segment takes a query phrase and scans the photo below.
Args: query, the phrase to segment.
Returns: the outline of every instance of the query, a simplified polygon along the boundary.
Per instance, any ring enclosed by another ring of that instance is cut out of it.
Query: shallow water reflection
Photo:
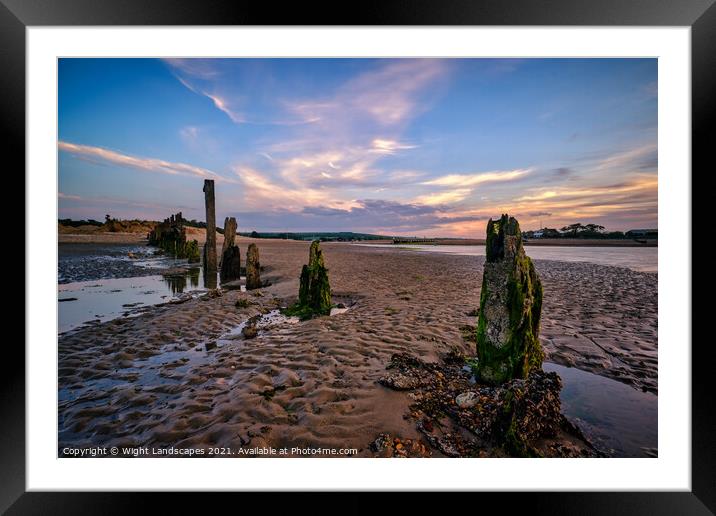
[[[163,276],[165,282],[174,295],[183,293],[187,289],[187,285],[193,289],[199,288],[200,283],[200,279],[203,279],[200,266],[195,268],[189,269],[188,273],[180,274],[169,274]]]
[[[639,391],[624,383],[577,369],[546,362],[543,366],[544,371],[553,371],[560,375],[564,384],[561,396],[563,413],[582,430],[597,448],[613,457],[656,457],[658,445],[658,399],[656,395]]]
[[[58,285],[58,333],[63,333],[88,322],[105,322],[123,316],[129,317],[139,315],[148,307],[167,302],[180,295],[188,295],[197,296],[212,287],[205,286],[204,275],[200,266],[182,273],[178,271],[174,274],[162,276],[157,274],[149,276],[95,280],[67,283]]]

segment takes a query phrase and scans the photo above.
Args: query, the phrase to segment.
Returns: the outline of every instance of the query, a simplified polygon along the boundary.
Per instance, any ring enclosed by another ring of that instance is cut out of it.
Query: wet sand
[[[246,340],[237,329],[251,317],[270,312],[295,301],[301,265],[307,261],[308,242],[256,240],[270,287],[249,293],[232,290],[223,294],[156,306],[135,317],[121,318],[71,331],[59,337],[59,450],[66,446],[284,447],[357,448],[359,456],[374,456],[368,446],[381,432],[416,440],[421,438],[413,423],[402,418],[411,402],[405,393],[390,390],[377,383],[394,353],[411,353],[431,362],[453,348],[473,355],[472,333],[475,327],[484,258],[327,243],[323,247],[336,303],[344,303],[350,309],[337,315],[300,322],[286,322],[261,330],[256,338]],[[541,338],[550,362],[574,367],[626,383],[639,390],[657,391],[657,275],[598,265],[537,260],[536,265],[545,289]],[[238,238],[243,262],[250,238]]]

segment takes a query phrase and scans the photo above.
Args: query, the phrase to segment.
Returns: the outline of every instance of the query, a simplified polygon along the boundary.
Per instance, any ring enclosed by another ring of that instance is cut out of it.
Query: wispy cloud
[[[221,74],[212,60],[204,64],[188,60],[166,60],[176,78],[188,89],[211,100],[213,105],[237,124],[262,124],[282,126],[278,135],[267,135],[267,144],[256,148],[254,153],[235,160],[231,167],[239,181],[247,187],[241,195],[244,203],[255,204],[259,198],[271,209],[297,210],[305,206],[352,205],[351,194],[346,189],[370,188],[374,192],[383,190],[389,185],[413,181],[423,173],[397,174],[382,167],[381,160],[407,153],[419,147],[419,142],[406,142],[400,137],[407,123],[430,107],[430,99],[435,96],[438,84],[448,77],[451,66],[447,60],[407,59],[403,60],[377,60],[357,74],[311,98],[271,98],[271,102],[263,102],[264,91],[250,102],[238,93],[228,74]],[[271,84],[273,77],[262,75],[262,84]]]
[[[429,103],[425,97],[426,92],[434,91],[436,84],[449,76],[450,66],[446,60],[426,59],[406,59],[389,61],[359,75],[338,87],[332,97],[287,101],[284,104],[287,109],[304,120],[314,120],[323,122],[324,127],[344,126],[367,119],[383,127],[396,127],[429,108]]]
[[[451,190],[431,193],[419,196],[414,199],[415,203],[430,205],[440,205],[456,203],[465,199],[472,193],[472,189],[468,188],[459,188]]]
[[[184,74],[190,76],[207,80],[216,78],[222,75],[219,69],[215,65],[216,61],[212,60],[192,58],[166,58],[162,60],[173,69],[179,71]]]
[[[75,155],[89,157],[122,166],[145,171],[173,175],[198,177],[206,179],[213,179],[219,181],[231,181],[214,172],[207,169],[183,163],[165,161],[160,159],[134,156],[95,146],[83,145],[60,141],[58,145],[58,150]]]
[[[262,208],[266,210],[285,210],[298,212],[307,206],[343,207],[350,204],[344,200],[339,199],[329,190],[295,185],[289,188],[282,184],[272,179],[266,174],[248,167],[234,167],[234,173],[238,177],[246,192],[240,205],[250,208]]]
[[[412,200],[416,202],[431,205],[454,204],[463,201],[472,195],[478,186],[486,183],[505,182],[517,180],[530,173],[532,169],[517,169],[504,171],[495,171],[467,174],[448,174],[418,183],[427,187],[437,187],[438,189],[429,193],[417,196]]]
[[[401,150],[415,149],[418,146],[402,143],[396,140],[386,139],[377,138],[372,141],[371,151],[376,152],[380,154],[394,154]]]
[[[304,62],[266,59],[165,59],[166,69],[152,68],[182,93],[179,106],[170,94],[159,110],[147,109],[145,122],[168,136],[144,152],[182,161],[168,161],[131,153],[146,147],[122,136],[124,150],[59,141],[58,151],[95,164],[130,168],[155,173],[154,180],[127,175],[133,183],[122,192],[105,189],[104,194],[131,197],[130,188],[138,192],[137,200],[150,200],[168,176],[210,178],[240,186],[220,188],[216,207],[253,215],[257,230],[266,230],[274,223],[280,229],[359,229],[395,234],[430,231],[445,235],[482,236],[486,220],[505,211],[517,215],[526,230],[537,224],[561,225],[578,221],[587,222],[656,219],[658,153],[653,128],[600,132],[584,128],[583,119],[598,120],[600,129],[614,112],[594,113],[592,104],[570,104],[569,89],[582,80],[578,77],[548,79],[557,89],[542,88],[539,76],[530,75],[537,65],[522,66],[519,60],[365,59],[336,63],[318,60]],[[614,123],[617,130],[622,117],[640,124],[651,123],[656,85],[655,74],[639,74],[639,78],[596,96],[614,98],[641,106],[634,117],[622,110]],[[60,192],[62,205],[74,208],[83,204],[102,210],[102,200]],[[188,187],[171,200],[191,205],[197,192]],[[507,86],[533,77],[537,86],[517,92]],[[76,138],[80,141],[112,142],[113,133],[108,137]],[[514,142],[500,133],[515,123]],[[110,207],[125,204],[130,214],[130,201],[106,201]],[[70,193],[76,183],[67,181],[60,187]],[[119,117],[116,131],[127,131],[123,118]],[[136,184],[151,184],[145,193],[136,190]],[[84,169],[69,166],[67,175]],[[559,64],[551,61],[545,64],[550,71]],[[189,163],[210,164],[212,170]],[[194,216],[202,217],[200,202]],[[150,212],[137,204],[131,208]]]
[[[84,200],[84,198],[80,196],[71,194],[66,194],[62,192],[58,192],[58,198],[63,200],[76,201],[80,201]]]
[[[658,155],[658,149],[656,143],[642,145],[634,148],[611,154],[604,158],[599,159],[593,167],[589,167],[595,172],[606,172],[610,171],[627,172],[638,168],[642,169],[650,167],[654,170],[656,170]]]
[[[519,217],[525,229],[541,221],[557,227],[574,222],[597,222],[609,218],[612,227],[621,220],[633,220],[636,213],[655,224],[658,193],[658,182],[656,176],[649,174],[640,174],[629,178],[619,183],[597,185],[591,184],[560,186],[535,191],[527,195],[511,199],[505,207]],[[501,202],[493,200],[482,209],[494,208],[495,213],[502,209]]]
[[[216,93],[192,83],[190,79],[182,77],[178,72],[173,74],[181,84],[194,93],[208,98],[216,108],[223,112],[235,123],[241,123],[245,121],[244,115],[237,109],[232,107],[229,100]],[[188,74],[191,75],[198,75],[203,79],[208,79],[215,75]],[[185,69],[180,67],[179,70],[187,73]],[[173,62],[169,62],[170,65],[174,66]]]
[[[280,104],[285,111],[281,118],[304,120],[311,123],[293,131],[289,127],[278,142],[274,139],[259,152],[271,156],[270,170],[260,172],[265,176],[273,175],[292,187],[306,193],[316,189],[322,196],[331,190],[335,198],[345,196],[340,190],[349,187],[369,187],[373,190],[408,179],[407,175],[399,176],[381,167],[381,160],[411,151],[419,147],[419,142],[405,142],[401,137],[406,123],[429,107],[430,97],[434,96],[437,83],[449,76],[450,64],[444,60],[409,59],[380,61],[372,67],[336,86],[334,90],[319,98],[299,99],[284,99]],[[237,168],[247,167],[249,163],[236,163]]]
[[[444,60],[418,59],[406,59],[394,62],[362,75],[347,84],[339,93],[342,100],[347,100],[354,109],[366,112],[382,125],[392,125],[401,123],[426,107],[419,104],[420,98],[427,86],[436,82],[447,74],[449,66],[448,62]]]
[[[457,187],[474,187],[488,182],[511,181],[522,177],[531,172],[531,169],[518,169],[506,171],[496,171],[468,174],[453,174],[442,176],[422,183],[420,184],[426,185]]]
[[[580,188],[561,188],[554,190],[546,190],[533,195],[523,196],[515,200],[520,201],[538,201],[551,200],[554,202],[559,199],[568,201],[572,201],[579,198],[602,198],[605,196],[612,196],[645,191],[656,193],[658,185],[658,179],[651,175],[641,175],[625,182],[614,184],[608,184],[600,186],[584,186]]]
[[[216,108],[223,112],[235,123],[242,123],[246,121],[245,115],[236,110],[231,108],[228,100],[216,94],[209,93],[205,91],[200,92],[207,97],[212,101]]]
[[[216,108],[225,114],[233,122],[237,124],[244,124],[290,126],[314,123],[320,119],[315,117],[285,118],[268,119],[260,117],[247,115],[245,107],[247,100],[245,95],[238,95],[232,92],[231,81],[227,79],[221,71],[215,60],[195,59],[163,59],[170,68],[174,76],[181,84],[194,93],[208,98]]]

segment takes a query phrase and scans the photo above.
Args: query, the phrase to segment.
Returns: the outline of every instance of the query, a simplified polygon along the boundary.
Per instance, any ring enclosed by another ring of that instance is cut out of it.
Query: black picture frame
[[[0,99],[4,155],[15,163],[15,170],[25,170],[25,30],[27,26],[50,25],[354,25],[469,25],[690,26],[692,40],[692,191],[712,192],[716,182],[706,169],[708,154],[716,141],[712,121],[716,91],[716,0],[526,0],[364,1],[350,9],[338,2],[331,4],[282,3],[280,9],[270,3],[209,0],[0,0]],[[716,411],[710,379],[712,364],[709,353],[714,337],[692,341],[692,492],[662,492],[470,494],[468,501],[476,512],[487,501],[515,509],[522,506],[531,513],[584,514],[704,514],[716,513]],[[136,494],[117,493],[25,493],[25,355],[22,347],[7,341],[4,351],[0,405],[0,510],[12,515],[65,512],[75,514],[123,514],[137,509]],[[188,511],[184,494],[149,494],[160,499],[164,513]],[[352,493],[342,504],[342,512],[371,512],[374,503]],[[709,320],[708,307],[693,302],[692,321]],[[400,497],[403,512],[424,503],[421,496]],[[691,217],[694,223],[704,219],[698,204],[692,201],[692,213],[678,216]],[[706,265],[704,253],[693,253],[692,266],[695,271]],[[300,508],[303,495],[293,494],[287,503]],[[271,494],[271,512],[277,512],[282,499]],[[223,502],[229,495],[212,495],[213,500]],[[247,500],[244,492],[242,506],[247,507],[257,500]],[[509,504],[493,498],[510,496]],[[693,188],[697,178],[701,188]],[[15,173],[16,180],[24,175]]]

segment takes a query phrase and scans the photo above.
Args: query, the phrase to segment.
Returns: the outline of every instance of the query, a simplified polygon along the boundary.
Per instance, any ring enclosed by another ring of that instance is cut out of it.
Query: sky
[[[187,219],[205,220],[203,179],[215,179],[218,224],[228,216],[237,217],[239,231],[349,231],[408,236],[483,238],[487,220],[507,213],[517,217],[523,230],[593,222],[613,231],[657,227],[657,59],[69,59],[59,59],[58,104],[59,218],[104,220],[104,216],[160,220],[180,210]]]

